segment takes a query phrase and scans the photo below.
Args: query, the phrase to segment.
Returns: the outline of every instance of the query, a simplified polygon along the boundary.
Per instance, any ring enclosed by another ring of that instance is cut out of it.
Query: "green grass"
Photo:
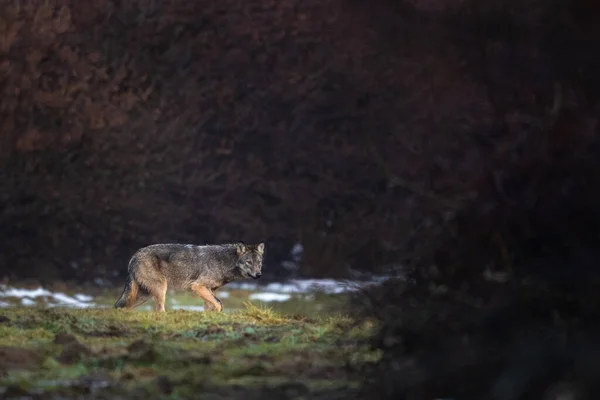
[[[276,312],[288,314],[301,314],[305,315],[322,314],[334,314],[347,303],[347,294],[331,294],[320,292],[313,293],[292,293],[289,300],[280,302],[271,302],[267,303],[255,300],[250,300],[255,304],[272,308]],[[216,291],[216,295],[220,298],[223,303],[225,312],[242,309],[244,308],[244,303],[249,301],[249,297],[254,291],[235,289],[231,289],[226,286]],[[166,298],[166,310],[173,309],[177,306],[202,306],[204,302],[191,292],[182,291],[168,291]],[[93,300],[96,304],[111,307],[119,296],[122,288],[100,292]],[[151,310],[153,307],[152,299],[140,307],[141,310]],[[226,293],[226,296],[222,296],[221,293]]]
[[[1,309],[0,336],[0,397],[6,398],[40,394],[45,398],[73,398],[79,396],[105,398],[125,398],[134,397],[176,399],[197,397],[201,392],[204,398],[249,398],[271,396],[278,398],[335,397],[331,390],[341,395],[356,388],[361,382],[360,365],[378,358],[363,344],[373,328],[369,323],[354,324],[351,318],[339,315],[293,315],[283,314],[261,304],[246,302],[242,307],[225,313],[172,310],[162,313],[116,310],[110,308],[80,309],[16,307]]]

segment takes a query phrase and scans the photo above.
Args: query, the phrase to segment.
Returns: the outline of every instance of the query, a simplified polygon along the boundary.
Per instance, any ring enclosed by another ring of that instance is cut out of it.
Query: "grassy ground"
[[[175,399],[200,397],[204,399],[239,398],[347,398],[361,382],[361,365],[378,357],[362,344],[373,327],[368,321],[357,325],[350,318],[329,312],[318,315],[313,309],[320,303],[299,298],[276,304],[277,312],[262,305],[237,304],[243,296],[232,292],[223,302],[228,312],[219,313],[169,309],[165,314],[143,310],[127,311],[96,307],[85,309],[34,307],[8,307],[0,310],[0,398],[34,397],[43,398],[118,398]],[[190,303],[202,305],[200,300],[183,296],[172,299],[177,304]],[[113,303],[115,297],[111,291],[104,301],[100,295],[94,298],[95,304]]]
[[[216,291],[216,295],[223,303],[225,312],[243,309],[245,303],[249,301],[261,307],[268,307],[279,313],[311,315],[319,314],[336,315],[343,308],[347,301],[347,294],[331,294],[319,292],[287,294],[291,297],[285,301],[264,302],[257,300],[252,300],[251,296],[255,291],[228,288]],[[168,291],[165,307],[172,310],[178,307],[198,307],[203,306],[203,301],[191,292],[174,292]],[[93,301],[97,304],[112,307],[115,301],[121,293],[122,289],[118,288],[95,296]],[[151,299],[139,308],[143,310],[153,310],[153,303]]]
[[[225,312],[243,309],[246,302],[250,301],[254,304],[263,307],[267,306],[280,313],[312,315],[317,314],[326,315],[339,314],[340,310],[344,308],[348,300],[346,292],[334,294],[317,291],[313,291],[306,293],[291,293],[279,294],[290,297],[284,301],[265,302],[253,299],[252,295],[265,292],[259,289],[255,290],[245,290],[226,286],[216,292],[217,297],[223,302]],[[94,306],[111,308],[122,291],[122,287],[110,288],[81,288],[58,284],[46,287],[50,293],[60,293],[72,297],[84,292]],[[201,311],[203,307],[203,301],[191,292],[169,290],[166,297],[166,310],[172,310],[186,308],[195,311]],[[0,297],[0,308],[7,306],[11,307],[24,305],[33,306],[53,306],[57,304],[56,299],[44,295],[35,297]],[[144,311],[149,311],[153,309],[153,301],[150,300],[136,309]],[[40,285],[18,285],[18,287],[30,289],[37,289]]]

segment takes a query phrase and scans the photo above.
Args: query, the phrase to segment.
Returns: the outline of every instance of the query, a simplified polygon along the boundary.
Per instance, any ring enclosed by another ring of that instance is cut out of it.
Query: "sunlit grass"
[[[254,319],[259,322],[270,324],[280,324],[286,321],[275,312],[273,311],[272,307],[268,307],[265,305],[257,306],[249,302],[244,302],[245,309],[244,307],[243,313],[247,316]]]
[[[241,308],[223,312],[199,312],[184,310],[170,310],[166,313],[106,308],[81,309],[13,307],[0,310],[3,320],[0,324],[0,351],[7,349],[19,356],[22,351],[26,361],[19,363],[0,359],[0,369],[7,372],[0,380],[0,398],[3,390],[23,394],[43,392],[58,397],[81,395],[81,380],[99,379],[98,386],[110,396],[128,396],[141,390],[150,398],[188,398],[197,396],[198,387],[218,392],[237,384],[248,389],[299,382],[311,391],[335,387],[356,387],[362,379],[360,373],[348,370],[348,365],[374,361],[378,356],[362,344],[372,331],[370,323],[357,324],[349,316],[342,314],[322,314],[299,315],[279,312],[269,305],[244,301]],[[156,388],[158,378],[168,381],[172,387],[167,395]],[[78,343],[55,343],[56,334],[65,335]]]

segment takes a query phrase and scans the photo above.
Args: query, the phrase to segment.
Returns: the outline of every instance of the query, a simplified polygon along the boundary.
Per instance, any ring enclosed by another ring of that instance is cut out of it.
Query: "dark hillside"
[[[598,120],[600,109],[600,6],[592,0],[427,0],[223,1],[68,0],[62,1],[3,1],[0,12],[0,267],[4,276],[15,279],[109,281],[124,273],[127,260],[135,248],[154,242],[267,241],[265,276],[283,276],[287,271],[279,266],[296,242],[305,248],[299,274],[313,277],[346,275],[350,267],[376,273],[394,265],[409,267],[409,283],[394,281],[368,293],[373,305],[365,310],[383,323],[371,343],[384,354],[369,373],[368,398],[540,399],[565,383],[597,399],[598,351],[600,213]]]
[[[2,234],[0,261],[8,277],[46,279],[109,279],[124,270],[128,256],[139,246],[160,241],[212,242],[267,239],[271,275],[285,272],[276,267],[297,240],[305,246],[302,274],[344,276],[346,266],[374,268],[396,261],[424,216],[455,208],[480,170],[471,167],[482,160],[477,138],[490,129],[494,116],[483,86],[470,76],[459,53],[435,18],[403,17],[404,10],[347,1],[219,2],[172,0],[160,2],[135,1],[9,2],[0,10],[2,90],[0,230]]]
[[[396,281],[368,293],[373,305],[366,310],[377,315],[383,325],[372,343],[385,354],[370,373],[371,384],[366,386],[363,397],[427,399],[438,398],[475,399],[522,399],[597,398],[600,391],[596,378],[600,369],[598,361],[599,285],[600,192],[598,124],[600,83],[598,79],[600,34],[600,7],[592,1],[500,1],[488,2],[464,2],[462,6],[434,13],[464,59],[465,68],[479,85],[485,86],[493,116],[491,127],[480,136],[485,162],[473,165],[484,173],[470,183],[475,195],[459,206],[455,212],[420,231],[414,241],[414,254],[409,263],[412,278],[408,283]]]

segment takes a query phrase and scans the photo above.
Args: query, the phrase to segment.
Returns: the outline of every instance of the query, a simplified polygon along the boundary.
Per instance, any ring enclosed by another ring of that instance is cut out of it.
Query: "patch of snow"
[[[88,302],[92,300],[94,298],[88,295],[82,294],[75,294],[74,297],[79,301],[84,302]]]
[[[9,288],[8,290],[0,291],[0,296],[3,297],[18,297],[16,298],[31,297],[50,296],[52,293],[40,287],[33,290],[25,289]]]
[[[295,279],[282,282],[275,282],[264,285],[260,285],[254,282],[235,282],[228,285],[230,287],[239,289],[252,291],[260,289],[271,292],[284,293],[306,293],[318,291],[329,293],[342,293],[350,291],[355,291],[361,288],[369,285],[382,283],[391,277],[386,276],[374,277],[369,281],[359,281],[324,279]]]
[[[90,303],[86,303],[78,300],[63,293],[53,293],[55,294],[51,294],[51,295],[55,300],[59,302],[59,305],[72,306],[70,307],[81,308],[85,308],[93,306],[95,304]]]
[[[301,260],[303,252],[303,247],[301,243],[295,243],[295,244],[292,248],[290,253],[294,261],[298,262]]]
[[[351,286],[351,283],[329,279],[305,279],[301,280],[292,280],[286,283],[274,283],[268,284],[264,290],[282,293],[305,293],[313,291],[320,291],[328,293],[342,293],[347,291],[354,290]]]
[[[278,302],[290,300],[291,296],[292,295],[287,294],[268,292],[261,292],[257,293],[254,293],[249,296],[249,299],[253,300],[257,300],[265,302],[280,301]]]
[[[175,305],[171,308],[174,309],[186,310],[195,311],[204,311],[204,306],[190,305]]]
[[[229,292],[221,291],[216,293],[217,297],[225,299],[230,297],[230,296]]]
[[[302,253],[303,251],[303,247],[301,243],[295,243],[291,251],[292,255],[297,255]]]
[[[71,297],[63,293],[53,293],[40,287],[36,289],[25,289],[0,287],[0,297],[7,297],[22,298],[21,303],[26,306],[36,305],[36,302],[31,298],[44,297],[52,299],[58,303],[51,306],[67,306],[79,308],[84,308],[94,306],[96,304],[91,303],[92,297],[82,294],[78,294],[73,297]]]
[[[232,282],[227,285],[228,287],[235,288],[241,290],[247,290],[251,291],[257,289],[258,285],[257,283],[249,282]]]
[[[10,305],[10,304],[6,302],[0,301],[0,308],[9,307]]]

